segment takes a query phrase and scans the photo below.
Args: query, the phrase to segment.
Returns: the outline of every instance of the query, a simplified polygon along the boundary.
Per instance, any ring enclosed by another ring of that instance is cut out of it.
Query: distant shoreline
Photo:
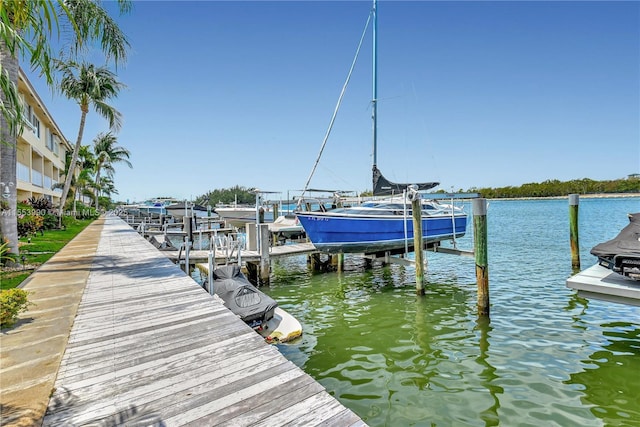
[[[640,198],[640,193],[595,193],[593,194],[578,194],[580,199],[590,199],[613,198]],[[552,199],[568,199],[568,196],[541,196],[539,197],[525,197],[503,198],[489,198],[486,200],[529,200]]]

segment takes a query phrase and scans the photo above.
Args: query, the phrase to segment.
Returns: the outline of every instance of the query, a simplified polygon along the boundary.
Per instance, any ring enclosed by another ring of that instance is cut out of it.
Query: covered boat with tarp
[[[439,185],[439,182],[428,182],[412,184],[406,183],[408,184],[391,182],[383,176],[380,170],[374,164],[373,169],[373,196],[385,196],[401,194],[410,186],[412,186],[418,191],[422,191],[429,190]]]
[[[259,328],[273,317],[277,306],[277,302],[251,284],[241,271],[240,267],[236,265],[227,265],[213,270],[213,291],[217,295],[224,301],[224,305],[251,327],[255,329]]]
[[[596,256],[600,265],[626,277],[636,280],[640,280],[640,213],[629,214],[629,224],[621,230],[619,234],[614,238],[608,241],[598,244],[591,249],[591,254]]]

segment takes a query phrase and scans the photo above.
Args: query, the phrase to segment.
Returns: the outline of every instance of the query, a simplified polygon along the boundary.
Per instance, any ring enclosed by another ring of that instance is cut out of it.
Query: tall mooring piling
[[[490,312],[489,282],[488,259],[487,253],[488,251],[487,226],[487,202],[485,198],[477,198],[472,201],[474,232],[474,244],[475,264],[477,287],[477,296],[478,314],[481,316],[489,316]]]
[[[579,202],[579,194],[571,194],[569,197],[569,223],[570,241],[571,253],[572,269],[574,273],[580,272],[579,236],[578,226]]]
[[[416,294],[421,296],[425,295],[424,282],[424,269],[423,246],[422,226],[421,209],[422,211],[420,193],[416,192],[412,194],[412,214],[414,234],[415,262],[416,288]]]

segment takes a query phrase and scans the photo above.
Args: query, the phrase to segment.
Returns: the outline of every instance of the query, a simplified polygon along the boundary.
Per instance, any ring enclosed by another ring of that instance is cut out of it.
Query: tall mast
[[[377,169],[377,0],[373,0],[373,8],[372,12],[373,16],[373,52],[372,56],[373,64],[373,79],[372,110],[373,132],[373,169]]]

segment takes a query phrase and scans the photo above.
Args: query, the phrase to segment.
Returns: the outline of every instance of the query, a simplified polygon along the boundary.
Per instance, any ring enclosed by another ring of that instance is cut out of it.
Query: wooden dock
[[[318,252],[313,243],[307,242],[305,243],[298,243],[289,245],[275,246],[271,247],[269,253],[270,258],[275,258],[299,255],[304,255]],[[208,261],[209,250],[190,250],[189,255],[190,263],[199,263]],[[259,251],[241,250],[241,257],[243,261],[254,262],[259,262],[261,257]],[[178,260],[179,251],[171,250],[173,251],[161,251],[162,254],[172,261],[177,262]],[[226,251],[216,250],[215,255],[216,263],[224,263],[227,257]],[[181,259],[184,260],[185,255],[184,250],[181,255]],[[234,257],[237,258],[237,251]]]
[[[291,362],[227,309],[217,297],[212,297],[168,259],[118,217],[112,216],[106,220],[84,293],[72,329],[43,424],[49,426],[71,425],[256,426],[300,425],[365,426],[364,422],[325,391],[323,387]]]
[[[626,278],[606,268],[597,264],[567,279],[566,284],[567,287],[577,290],[579,295],[586,298],[593,298],[606,301],[640,306],[640,282]]]

